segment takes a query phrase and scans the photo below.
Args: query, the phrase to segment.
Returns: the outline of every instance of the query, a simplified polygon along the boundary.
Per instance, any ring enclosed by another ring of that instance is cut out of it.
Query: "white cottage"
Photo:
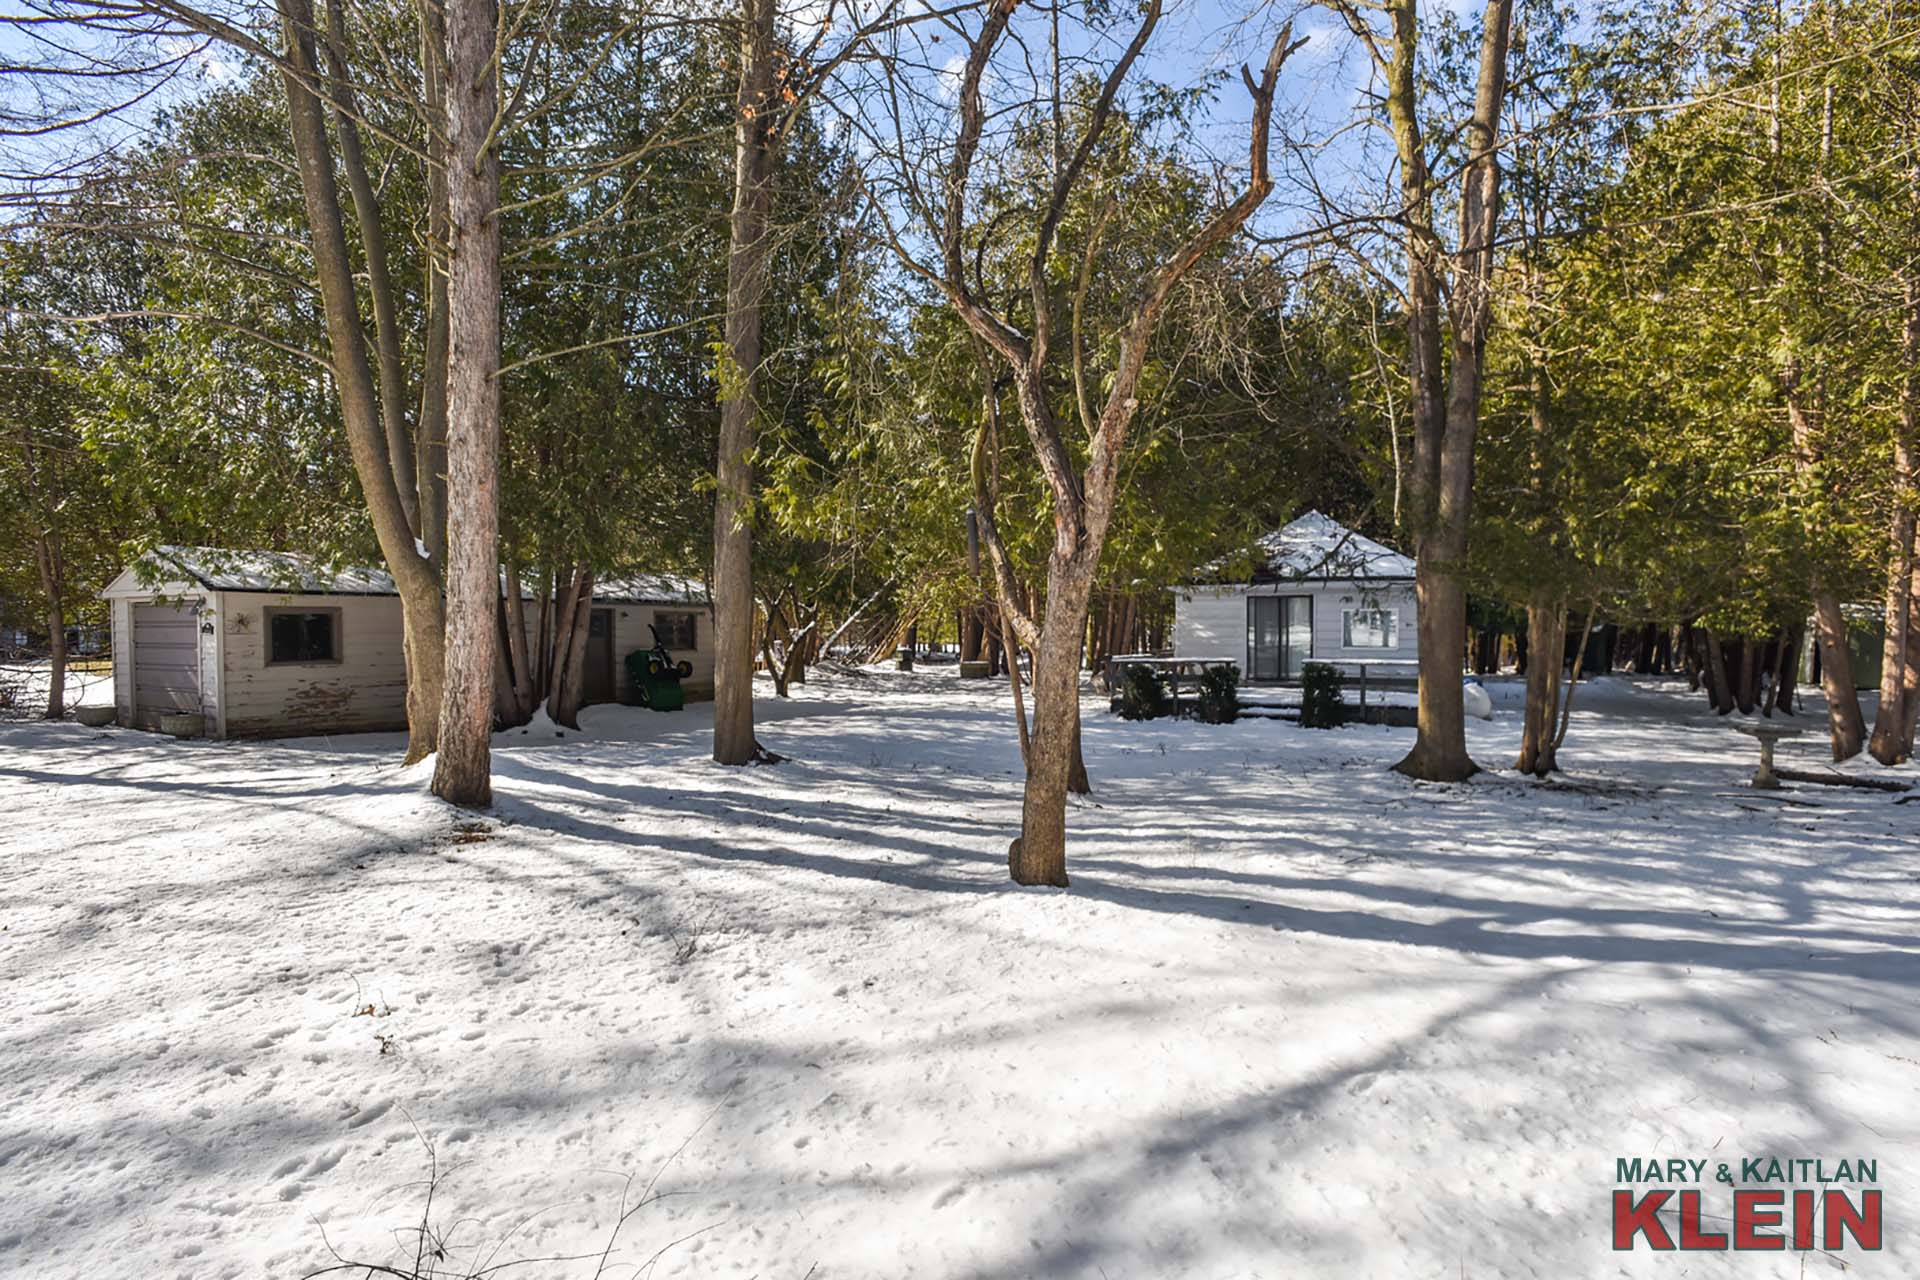
[[[1363,665],[1369,679],[1414,679],[1418,652],[1414,561],[1314,510],[1255,543],[1255,565],[1247,582],[1202,581],[1176,590],[1174,653],[1179,658],[1232,658],[1248,682],[1293,681],[1308,661],[1326,662],[1354,675]]]
[[[405,670],[400,603],[389,575],[378,569],[326,570],[301,555],[161,546],[121,573],[102,595],[111,602],[113,667],[119,724],[155,730],[163,713],[184,712],[203,716],[207,737],[261,737],[403,729],[405,725]],[[711,688],[713,656],[711,610],[698,583],[657,575],[600,583],[590,617],[585,702],[632,701],[624,660],[627,653],[652,646],[651,623],[675,654],[693,663],[689,693]]]

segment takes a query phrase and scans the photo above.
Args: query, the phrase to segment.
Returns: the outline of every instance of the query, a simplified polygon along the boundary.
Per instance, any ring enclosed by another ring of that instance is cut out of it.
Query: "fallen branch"
[[[1864,778],[1832,773],[1822,773],[1775,767],[1774,774],[1783,780],[1821,785],[1846,787],[1886,792],[1906,792],[1912,789],[1912,784],[1890,779]]]

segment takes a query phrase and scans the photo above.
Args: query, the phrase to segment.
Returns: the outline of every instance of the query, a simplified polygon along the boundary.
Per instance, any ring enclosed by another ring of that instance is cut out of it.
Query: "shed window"
[[[655,611],[653,622],[659,643],[669,649],[694,650],[698,648],[696,614],[692,612],[671,612]]]
[[[1397,648],[1397,611],[1390,609],[1352,609],[1343,612],[1343,646],[1350,648]]]
[[[267,627],[269,635],[268,661],[270,665],[288,663],[329,663],[340,661],[339,630],[339,610],[333,609],[315,611],[267,610]]]

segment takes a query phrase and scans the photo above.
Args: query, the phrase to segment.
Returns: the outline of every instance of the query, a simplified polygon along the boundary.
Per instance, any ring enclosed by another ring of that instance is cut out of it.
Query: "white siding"
[[[130,726],[134,723],[135,710],[134,697],[134,674],[132,649],[131,601],[125,598],[111,599],[112,637],[112,658],[117,716],[119,724]]]
[[[220,610],[220,594],[215,592],[203,600],[202,612],[199,618],[199,663],[201,706],[207,737],[222,738],[227,736],[222,722],[220,690],[223,683],[220,670],[221,648],[217,621]]]
[[[240,737],[404,729],[406,684],[401,605],[396,596],[293,596],[230,592],[222,594],[223,609],[219,624],[223,651],[222,679],[225,735]],[[266,609],[340,610],[339,660],[333,663],[271,664],[267,662]]]
[[[1306,595],[1313,598],[1312,659],[1355,661],[1415,661],[1419,653],[1413,584],[1398,582],[1365,586],[1351,581],[1328,584],[1264,584],[1254,589],[1246,586],[1194,587],[1177,592],[1173,653],[1182,658],[1227,657],[1247,670],[1247,595]],[[1353,609],[1391,609],[1397,613],[1396,645],[1391,648],[1345,646],[1344,612]]]
[[[704,605],[613,604],[596,605],[614,610],[614,658],[617,693],[620,702],[637,702],[637,695],[631,686],[626,669],[626,658],[632,651],[650,649],[654,640],[649,629],[656,613],[692,612],[696,614],[695,632],[696,648],[671,650],[676,660],[684,659],[692,663],[693,673],[684,683],[686,694],[691,698],[711,697],[714,657],[711,608]]]
[[[204,595],[214,630],[200,635],[201,689],[209,737],[254,737],[404,729],[406,684],[401,605],[395,596],[297,595],[228,591]],[[711,697],[714,657],[711,608],[706,605],[595,603],[614,613],[614,661],[617,695],[623,702],[637,701],[624,670],[627,653],[653,645],[649,627],[658,611],[696,613],[696,647],[673,652],[694,666],[685,688],[690,698]],[[331,663],[269,665],[266,660],[266,611],[270,609],[340,610],[340,661]],[[154,595],[125,576],[110,591],[116,707],[122,723],[131,724],[135,716],[132,606]],[[538,603],[530,601],[526,616],[530,633],[537,624]],[[175,597],[188,593],[177,583],[158,589]]]
[[[1246,669],[1247,625],[1247,606],[1244,586],[1196,587],[1177,593],[1174,635],[1174,655],[1183,658],[1229,658]]]
[[[1312,592],[1314,598],[1313,657],[1359,661],[1412,661],[1417,660],[1418,648],[1414,590],[1411,584],[1400,583],[1363,587],[1350,581],[1316,587]],[[1397,613],[1396,645],[1391,648],[1366,647],[1358,648],[1344,646],[1344,612],[1356,609],[1387,609]]]

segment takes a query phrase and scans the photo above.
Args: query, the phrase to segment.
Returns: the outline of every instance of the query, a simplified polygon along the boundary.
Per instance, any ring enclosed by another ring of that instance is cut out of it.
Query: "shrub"
[[[1236,665],[1226,664],[1207,668],[1201,673],[1195,712],[1196,717],[1204,723],[1215,724],[1227,724],[1236,721],[1239,713],[1238,688],[1240,673]]]
[[[1306,728],[1335,728],[1346,720],[1346,709],[1342,695],[1342,678],[1336,668],[1326,663],[1306,663],[1302,670],[1302,698],[1300,724]]]
[[[1145,664],[1133,663],[1125,666],[1121,680],[1119,714],[1127,720],[1145,720],[1167,715],[1172,709],[1172,702],[1166,685],[1157,671]]]

